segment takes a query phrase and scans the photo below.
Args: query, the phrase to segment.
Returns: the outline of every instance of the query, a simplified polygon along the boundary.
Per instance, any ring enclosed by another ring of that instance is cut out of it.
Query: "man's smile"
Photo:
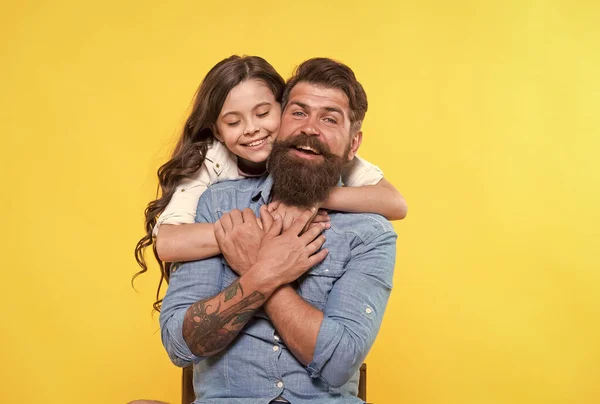
[[[312,159],[323,158],[322,154],[307,146],[298,146],[294,147],[289,148],[291,149],[292,154],[304,159]]]

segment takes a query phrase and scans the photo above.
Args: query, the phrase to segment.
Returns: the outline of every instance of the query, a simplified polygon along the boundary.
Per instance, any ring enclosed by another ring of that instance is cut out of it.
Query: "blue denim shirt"
[[[162,341],[173,363],[182,367],[194,363],[194,387],[197,398],[194,403],[237,404],[266,404],[280,395],[293,404],[316,403],[363,403],[357,396],[359,369],[377,335],[391,290],[395,257],[396,235],[390,223],[381,216],[372,214],[330,213],[331,227],[326,233],[325,247],[329,249],[328,258],[299,278],[297,291],[305,300],[324,313],[312,361],[306,367],[297,360],[280,339],[264,311],[259,310],[230,345],[219,354],[209,357],[198,357],[192,354],[182,335],[183,318],[188,308],[195,302],[218,294],[238,277],[221,256],[182,264],[172,273],[168,289],[163,301],[160,319]],[[214,222],[225,213],[235,209],[251,208],[258,216],[260,206],[270,201],[272,177],[264,177],[224,182],[210,187],[201,197],[197,212],[196,222]]]

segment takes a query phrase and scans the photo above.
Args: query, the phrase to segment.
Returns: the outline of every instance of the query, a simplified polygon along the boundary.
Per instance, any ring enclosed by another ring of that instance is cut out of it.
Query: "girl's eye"
[[[235,121],[237,122],[225,123],[229,126],[232,127],[236,126],[241,122],[239,121]]]
[[[266,111],[266,112],[258,114],[256,115],[261,118],[268,116],[266,115],[269,115],[270,111]]]

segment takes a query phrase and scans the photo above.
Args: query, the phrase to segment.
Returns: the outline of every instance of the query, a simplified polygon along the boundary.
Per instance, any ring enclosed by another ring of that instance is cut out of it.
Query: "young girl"
[[[135,250],[136,259],[142,270],[135,274],[134,278],[148,270],[144,255],[145,248],[151,245],[161,270],[161,275],[154,309],[160,310],[159,294],[163,279],[168,282],[171,262],[192,261],[220,254],[211,223],[195,223],[196,208],[201,194],[212,184],[221,181],[262,175],[266,169],[266,162],[278,133],[281,116],[280,102],[286,82],[265,59],[254,56],[231,56],[213,67],[202,82],[195,97],[192,111],[186,122],[171,159],[158,170],[161,197],[149,203],[145,211],[146,234],[138,243]],[[336,187],[321,208],[351,212],[369,212],[381,214],[391,221],[404,218],[407,210],[404,198],[383,176],[382,172],[375,166],[357,157],[347,166],[342,175],[343,187]],[[327,215],[322,212],[314,221],[327,221]]]

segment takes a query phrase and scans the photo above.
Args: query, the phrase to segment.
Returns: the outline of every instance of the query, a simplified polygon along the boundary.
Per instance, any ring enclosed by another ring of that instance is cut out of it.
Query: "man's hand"
[[[280,285],[287,284],[294,281],[305,272],[325,259],[328,253],[327,249],[319,250],[325,242],[325,236],[321,234],[326,227],[326,223],[321,223],[304,231],[305,227],[309,224],[316,213],[316,209],[307,209],[294,221],[290,224],[288,229],[283,229],[285,219],[276,214],[274,218],[270,218],[265,215],[261,216],[264,228],[269,228],[261,243],[256,259],[255,267],[269,278],[274,279]]]
[[[264,236],[270,228],[274,220],[266,205],[260,207],[260,218],[256,218],[251,210],[247,208],[242,212],[235,210],[225,214],[214,224],[214,233],[221,252],[233,270],[240,275],[246,272],[256,261],[256,256],[260,247],[261,242]]]
[[[214,231],[217,242],[223,255],[232,269],[240,275],[246,272],[256,261],[256,257],[262,240],[265,234],[251,209],[247,208],[242,212],[237,209],[225,214],[215,222]],[[265,207],[264,212],[270,216],[270,214]]]

